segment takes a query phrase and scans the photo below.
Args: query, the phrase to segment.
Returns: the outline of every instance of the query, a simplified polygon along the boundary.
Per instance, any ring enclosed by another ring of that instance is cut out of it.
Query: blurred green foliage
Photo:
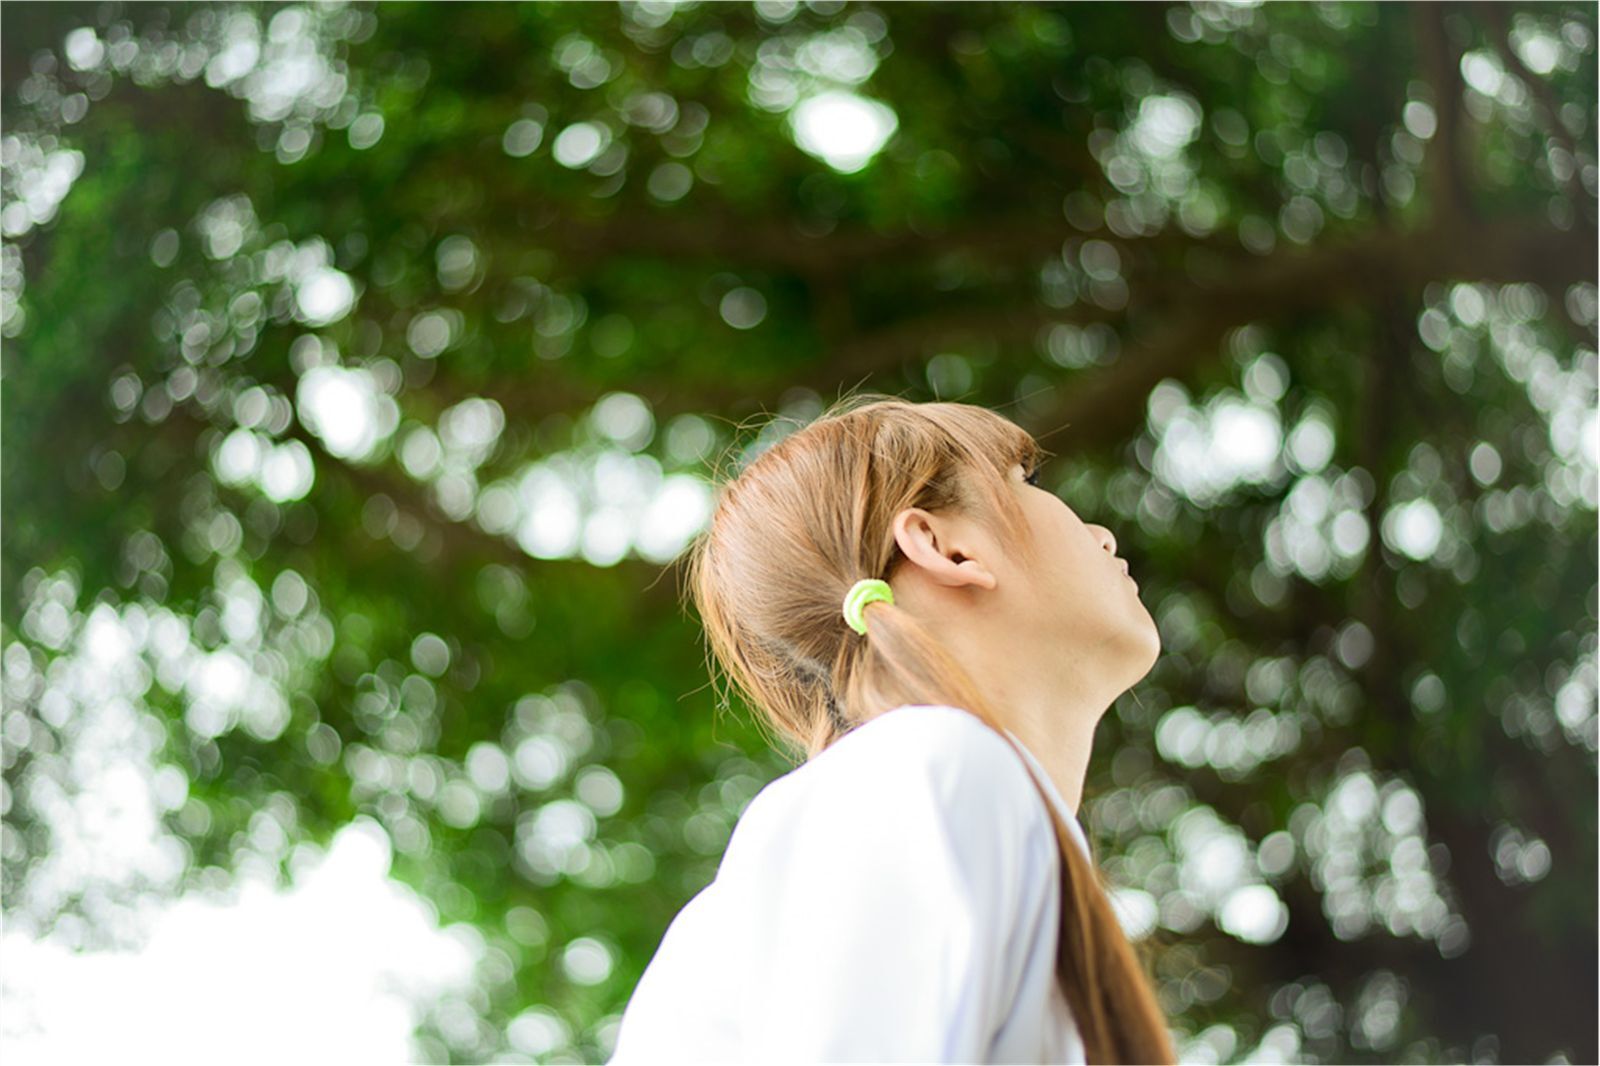
[[[3,11],[3,461],[4,891],[7,920],[105,945],[138,896],[221,882],[247,866],[289,876],[315,843],[361,814],[389,830],[397,875],[485,940],[478,987],[431,1015],[418,1054],[442,1061],[603,1059],[627,996],[675,911],[710,879],[742,804],[790,762],[765,747],[742,708],[717,709],[672,559],[693,529],[717,455],[747,456],[851,387],[984,404],[1017,419],[1057,454],[1045,478],[1082,516],[1113,528],[1163,632],[1163,660],[1102,726],[1084,805],[1131,919],[1161,937],[1160,987],[1187,1061],[1596,1061],[1596,244],[1595,5],[1574,3],[802,4],[8,4]],[[147,775],[168,859],[120,875],[62,855],[93,707],[116,707],[134,724],[112,749]],[[94,652],[121,631],[139,668],[96,673]],[[542,1019],[547,1046],[506,1036],[517,1016]]]

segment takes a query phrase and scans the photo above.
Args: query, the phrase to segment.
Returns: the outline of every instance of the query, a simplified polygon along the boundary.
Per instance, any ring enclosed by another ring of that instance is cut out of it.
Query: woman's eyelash
[[[1039,470],[1040,469],[1036,468],[1025,475],[1024,481],[1032,485],[1038,486]]]

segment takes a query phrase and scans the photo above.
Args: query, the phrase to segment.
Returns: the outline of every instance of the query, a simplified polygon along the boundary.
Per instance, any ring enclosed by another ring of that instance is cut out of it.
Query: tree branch
[[[1458,52],[1451,44],[1446,21],[1450,9],[1442,3],[1412,5],[1414,30],[1422,56],[1422,66],[1433,91],[1438,123],[1428,164],[1427,182],[1434,224],[1441,224],[1464,216],[1474,220],[1478,218],[1463,171],[1461,152],[1462,103]]]

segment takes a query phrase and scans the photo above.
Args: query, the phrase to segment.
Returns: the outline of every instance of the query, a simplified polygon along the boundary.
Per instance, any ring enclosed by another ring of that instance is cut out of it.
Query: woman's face
[[[1106,526],[1084,522],[1057,494],[1027,482],[1022,464],[1014,464],[1009,477],[1031,528],[1038,551],[1038,573],[1029,575],[1014,591],[1021,600],[1020,613],[1050,638],[1050,645],[1083,650],[1088,658],[1111,667],[1119,677],[1128,676],[1130,685],[1148,673],[1160,651],[1159,631],[1139,595],[1138,585],[1116,553],[1116,538]]]

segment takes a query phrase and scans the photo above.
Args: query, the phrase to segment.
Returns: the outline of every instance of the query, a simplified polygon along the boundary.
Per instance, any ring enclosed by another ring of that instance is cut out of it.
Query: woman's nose
[[[1116,552],[1116,539],[1110,528],[1098,525],[1092,527],[1095,531],[1096,535],[1100,540],[1104,548],[1114,556]]]

